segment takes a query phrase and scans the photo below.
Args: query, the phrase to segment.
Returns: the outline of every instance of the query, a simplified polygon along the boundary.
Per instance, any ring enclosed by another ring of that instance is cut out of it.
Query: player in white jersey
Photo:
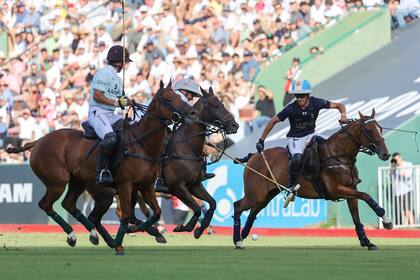
[[[115,107],[119,107],[123,108],[130,104],[130,100],[127,99],[123,92],[122,82],[120,78],[117,74],[123,69],[124,63],[131,62],[128,51],[121,46],[117,45],[110,48],[107,55],[107,65],[97,71],[93,79],[90,90],[89,111],[89,115],[88,119],[89,123],[94,129],[99,138],[102,140],[99,146],[100,150],[98,156],[96,168],[96,183],[111,183],[113,179],[108,166],[111,159],[116,148],[117,142],[117,134],[113,131],[112,124],[124,117],[123,116],[114,114]]]

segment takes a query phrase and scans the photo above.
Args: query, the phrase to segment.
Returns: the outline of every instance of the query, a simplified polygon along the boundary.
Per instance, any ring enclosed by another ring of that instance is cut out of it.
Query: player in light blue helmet
[[[272,118],[266,126],[259,140],[256,145],[257,151],[261,153],[264,149],[264,141],[276,123],[289,119],[290,129],[286,136],[288,137],[288,148],[292,157],[289,163],[289,182],[288,187],[291,191],[295,187],[301,169],[303,152],[306,146],[314,135],[317,117],[321,109],[338,109],[341,115],[339,122],[344,123],[348,122],[345,105],[344,104],[331,102],[327,100],[310,96],[312,92],[312,86],[308,80],[295,80],[288,94],[294,94],[296,100],[290,103],[280,112]]]

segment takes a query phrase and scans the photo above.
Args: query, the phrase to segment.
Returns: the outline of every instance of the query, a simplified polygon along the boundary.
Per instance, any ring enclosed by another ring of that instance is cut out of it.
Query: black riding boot
[[[291,190],[296,186],[298,177],[299,177],[299,174],[297,174],[294,172],[290,170],[289,171],[289,180],[287,188],[290,190]]]
[[[113,178],[109,169],[109,162],[111,161],[115,147],[117,143],[117,136],[115,132],[112,132],[105,135],[104,138],[100,144],[99,154],[98,155],[96,169],[96,184],[108,184],[113,182]]]
[[[214,173],[206,173],[203,178],[202,181],[204,181],[212,178],[216,176],[215,175]]]
[[[298,154],[293,155],[293,156],[289,163],[289,168],[288,172],[289,174],[289,178],[288,189],[291,190],[296,186],[298,178],[300,174],[302,163],[302,154],[296,153]]]
[[[96,171],[96,184],[108,184],[113,182],[113,179],[111,173],[109,169],[109,159],[105,156],[103,152],[101,151],[98,156],[97,160]]]

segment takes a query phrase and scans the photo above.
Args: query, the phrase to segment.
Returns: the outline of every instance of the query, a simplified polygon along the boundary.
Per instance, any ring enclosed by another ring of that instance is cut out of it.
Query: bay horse
[[[173,230],[176,232],[191,232],[197,223],[201,215],[201,208],[197,203],[194,197],[198,198],[205,201],[209,204],[209,208],[205,213],[199,227],[194,232],[194,236],[197,240],[209,225],[213,216],[216,206],[216,201],[207,191],[201,183],[206,171],[206,157],[203,153],[203,149],[206,136],[209,132],[207,127],[212,126],[224,131],[228,134],[236,133],[239,127],[232,114],[225,108],[223,104],[213,92],[211,86],[208,92],[201,88],[202,95],[193,106],[197,114],[198,120],[185,121],[174,133],[167,136],[168,145],[167,150],[167,159],[162,162],[162,176],[170,194],[175,195],[195,213],[185,225],[179,225]],[[131,229],[134,233],[139,228],[135,227]]]
[[[86,159],[86,153],[94,144],[94,140],[84,138],[81,131],[73,129],[62,129],[54,131],[36,141],[28,143],[22,148],[13,148],[8,150],[9,153],[21,152],[32,148],[30,163],[32,170],[46,186],[46,193],[38,204],[41,209],[58,224],[59,224],[68,235],[67,241],[71,247],[76,244],[76,238],[72,228],[53,208],[53,204],[63,193],[68,183],[68,190],[62,204],[66,210],[90,231],[90,239],[93,244],[98,245],[98,239],[95,227],[110,247],[115,248],[116,254],[124,254],[122,243],[131,215],[131,195],[134,183],[141,183],[143,196],[148,198],[154,213],[143,225],[146,229],[159,219],[161,211],[157,202],[153,187],[153,183],[157,175],[158,161],[163,144],[168,123],[172,118],[181,119],[185,117],[195,120],[196,112],[192,107],[181,100],[180,96],[174,93],[170,83],[165,87],[161,81],[160,86],[150,103],[146,112],[140,121],[132,125],[126,125],[125,132],[125,148],[138,157],[125,157],[116,168],[114,181],[112,187],[100,186],[95,185],[95,169],[97,149]],[[100,219],[109,208],[117,191],[121,204],[122,218],[115,242],[100,223]],[[77,199],[86,188],[91,194],[95,202],[95,206],[88,219],[76,207]]]
[[[198,205],[193,196],[205,201],[209,204],[209,208],[205,213],[199,227],[194,231],[194,236],[197,240],[209,225],[213,216],[216,206],[216,201],[207,191],[202,184],[202,180],[206,172],[206,158],[203,151],[208,126],[213,125],[222,129],[228,134],[232,134],[236,133],[239,127],[232,114],[225,108],[223,104],[213,92],[213,90],[210,86],[209,92],[201,89],[203,94],[193,106],[197,113],[199,121],[192,121],[183,123],[176,132],[168,151],[168,159],[163,164],[163,170],[162,175],[170,193],[177,197],[195,213],[185,225],[179,225],[173,230],[176,232],[191,232],[197,223],[201,215],[201,207]]]
[[[381,160],[386,161],[389,157],[387,148],[384,139],[381,135],[382,129],[374,118],[375,114],[374,108],[370,116],[364,116],[359,112],[360,119],[350,122],[340,130],[335,133],[324,142],[317,145],[319,175],[314,183],[310,181],[305,177],[305,169],[313,163],[310,158],[304,163],[303,174],[299,177],[298,182],[301,186],[297,193],[299,197],[310,199],[328,199],[333,200],[346,199],[361,246],[373,250],[378,249],[367,237],[359,217],[358,206],[358,199],[365,201],[376,214],[383,219],[384,228],[392,229],[392,221],[386,216],[385,212],[369,194],[357,190],[357,184],[360,182],[355,164],[357,155],[361,150],[371,155],[376,154]],[[244,183],[244,197],[234,203],[234,212],[233,241],[236,248],[243,249],[242,241],[247,237],[258,214],[280,191],[276,185],[246,168],[243,175]],[[279,184],[286,185],[288,181],[288,152],[286,148],[278,147],[265,150],[264,154],[273,173],[274,178]],[[250,157],[247,166],[253,168],[269,178],[272,178],[261,154],[257,153]],[[241,232],[241,213],[251,208],[251,210],[245,225]],[[320,191],[319,185],[325,192]]]

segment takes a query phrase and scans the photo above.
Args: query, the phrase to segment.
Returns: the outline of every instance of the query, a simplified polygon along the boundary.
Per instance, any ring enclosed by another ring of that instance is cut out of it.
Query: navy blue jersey
[[[315,123],[319,113],[320,109],[330,108],[330,101],[314,97],[310,97],[308,106],[304,109],[301,108],[296,101],[288,105],[280,112],[277,115],[281,122],[288,118],[290,123],[290,129],[286,136],[289,137],[303,137],[314,132],[315,130]]]

